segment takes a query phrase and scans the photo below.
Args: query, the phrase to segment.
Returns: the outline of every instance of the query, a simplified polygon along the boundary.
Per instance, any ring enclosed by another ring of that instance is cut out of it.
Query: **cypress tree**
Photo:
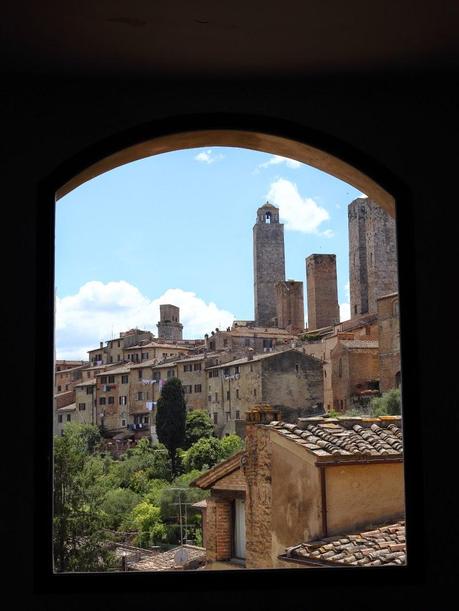
[[[167,449],[171,460],[172,472],[174,477],[176,474],[176,456],[178,448],[183,447],[185,438],[186,412],[186,405],[184,397],[184,391],[180,380],[176,378],[172,378],[165,383],[162,389],[161,395],[157,403],[156,428],[158,439]]]

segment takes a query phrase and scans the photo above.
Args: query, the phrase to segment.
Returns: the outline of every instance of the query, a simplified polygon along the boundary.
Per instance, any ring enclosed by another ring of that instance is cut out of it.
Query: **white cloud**
[[[218,154],[214,153],[211,148],[207,150],[199,153],[194,157],[195,160],[209,164],[213,163],[216,161],[224,158],[224,155],[220,153]]]
[[[344,303],[339,305],[340,311],[340,322],[342,322],[350,319],[350,304],[348,303]]]
[[[56,359],[87,359],[87,350],[97,348],[100,342],[119,336],[119,332],[135,327],[145,328],[157,335],[156,323],[159,319],[159,304],[170,303],[180,307],[180,319],[184,327],[184,337],[195,338],[202,338],[206,332],[217,327],[227,328],[234,319],[234,314],[219,308],[214,302],[207,303],[194,293],[176,288],[167,290],[159,297],[153,300],[148,299],[133,284],[123,281],[103,283],[99,281],[91,281],[82,286],[77,294],[56,300]]]
[[[330,218],[328,211],[324,208],[320,207],[312,198],[304,197],[299,193],[297,185],[283,178],[280,178],[271,184],[267,196],[268,201],[280,208],[279,214],[281,219],[285,222],[285,226],[287,230],[299,231],[305,233],[321,234],[325,237],[332,237],[333,233],[330,229],[322,233],[319,230],[320,224]]]
[[[299,168],[302,164],[300,162],[292,159],[277,155],[273,155],[268,161],[257,166],[259,168],[265,168],[274,165],[285,164],[288,168],[295,169]]]

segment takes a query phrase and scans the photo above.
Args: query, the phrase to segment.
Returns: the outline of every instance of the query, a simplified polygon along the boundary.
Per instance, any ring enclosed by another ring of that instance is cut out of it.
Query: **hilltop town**
[[[117,458],[145,438],[155,444],[158,440],[156,429],[157,402],[166,381],[179,378],[183,388],[188,412],[200,410],[208,414],[218,439],[235,434],[245,441],[244,449],[200,474],[190,485],[208,492],[208,499],[194,505],[202,514],[203,546],[181,546],[182,556],[160,553],[132,561],[130,570],[167,570],[177,568],[280,567],[401,564],[405,562],[404,527],[403,457],[400,415],[369,417],[370,401],[401,385],[395,220],[372,200],[359,197],[348,206],[350,320],[340,321],[335,254],[309,254],[305,260],[308,323],[305,327],[303,282],[285,278],[284,226],[279,221],[279,210],[268,202],[258,209],[253,230],[254,320],[235,320],[230,328],[209,330],[203,338],[184,339],[179,307],[172,304],[161,304],[156,336],[148,330],[132,328],[88,351],[88,361],[55,361],[54,434],[62,437],[68,422],[97,425],[102,433],[105,448]]]
[[[247,410],[255,403],[268,403],[280,411],[285,421],[294,422],[297,417],[366,407],[369,398],[400,386],[400,362],[395,221],[373,201],[361,198],[349,204],[350,320],[340,322],[337,288],[336,256],[332,254],[311,254],[306,259],[308,325],[305,329],[303,294],[303,282],[285,279],[284,228],[279,221],[279,210],[268,203],[258,209],[253,231],[255,312],[253,321],[234,321],[230,328],[209,330],[203,339],[184,340],[179,308],[170,304],[161,305],[157,337],[150,331],[131,329],[89,351],[89,361],[56,361],[55,382],[55,433],[59,435],[68,421],[101,425],[107,435],[118,441],[150,436],[155,440],[155,407],[164,381],[176,376],[183,383],[188,410],[205,409],[213,421],[217,436],[235,433],[243,437]]]

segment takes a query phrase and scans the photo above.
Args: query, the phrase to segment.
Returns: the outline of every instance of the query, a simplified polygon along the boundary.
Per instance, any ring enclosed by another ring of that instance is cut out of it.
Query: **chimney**
[[[273,408],[271,404],[263,403],[265,404],[256,404],[249,409],[246,414],[246,424],[268,424],[273,421],[277,421],[280,420],[280,413]]]
[[[247,355],[247,360],[249,361],[253,360],[254,349],[252,348],[248,348]]]
[[[100,349],[104,348],[103,347],[103,341],[100,341]]]

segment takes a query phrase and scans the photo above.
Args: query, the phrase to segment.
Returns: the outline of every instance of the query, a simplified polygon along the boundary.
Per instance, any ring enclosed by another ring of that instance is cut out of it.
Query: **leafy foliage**
[[[381,396],[373,399],[370,404],[372,415],[376,416],[387,415],[401,415],[401,402],[400,389],[392,389]]]
[[[221,443],[223,454],[223,458],[227,458],[244,448],[244,442],[239,436],[235,434],[231,434],[226,436],[222,438]]]
[[[177,472],[176,463],[176,459],[177,449],[183,447],[185,439],[186,407],[183,388],[180,380],[176,378],[172,378],[165,383],[162,389],[161,395],[157,403],[156,429],[159,441],[167,448],[171,460],[172,474],[175,476]]]
[[[207,412],[203,410],[193,410],[188,413],[186,417],[185,438],[183,449],[187,450],[195,443],[201,439],[213,437],[214,431],[212,422]]]
[[[54,492],[53,545],[55,571],[98,571],[113,565],[114,557],[104,545],[107,539],[103,529],[105,524],[105,515],[101,508],[101,502],[103,498],[103,490],[98,484],[98,477],[101,464],[87,459],[96,447],[99,436],[97,426],[72,424],[66,427],[62,436],[55,438],[54,451]]]
[[[164,524],[161,520],[159,507],[153,506],[148,500],[144,500],[134,507],[131,513],[130,525],[140,532],[139,533],[135,542],[142,547],[157,545],[165,541],[167,532]]]
[[[224,452],[221,440],[211,437],[213,438],[204,438],[195,443],[186,453],[184,460],[184,464],[186,471],[190,471],[194,469],[199,470],[208,469],[224,458]]]

